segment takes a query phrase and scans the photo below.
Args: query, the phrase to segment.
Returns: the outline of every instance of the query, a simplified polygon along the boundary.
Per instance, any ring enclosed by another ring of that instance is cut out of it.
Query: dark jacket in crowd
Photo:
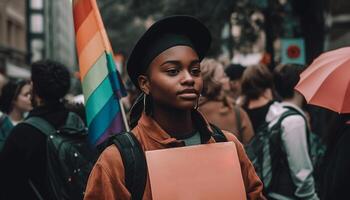
[[[349,199],[349,193],[348,188],[349,190],[350,170],[350,161],[349,157],[350,153],[350,121],[347,121],[339,131],[339,138],[336,143],[333,149],[330,150],[325,161],[326,169],[324,173],[323,186],[321,189],[321,200]],[[336,132],[332,134],[337,134]]]
[[[247,108],[247,106],[243,105],[244,110],[246,111],[250,119],[255,133],[256,133],[263,124],[266,123],[266,116],[268,112],[270,107],[274,102],[275,101],[270,101],[270,102],[260,107],[255,108],[251,109]]]
[[[46,176],[46,136],[30,125],[20,123],[14,127],[4,146],[3,150],[0,155],[0,199],[4,200],[11,199],[38,199],[30,186],[28,183],[29,178],[33,184],[40,192],[44,199],[50,199],[48,192]],[[49,122],[56,128],[57,128],[63,125],[68,115],[68,110],[64,108],[63,104],[57,103],[49,106],[45,106],[34,108],[30,113],[28,117],[33,116],[39,116],[45,119]]]

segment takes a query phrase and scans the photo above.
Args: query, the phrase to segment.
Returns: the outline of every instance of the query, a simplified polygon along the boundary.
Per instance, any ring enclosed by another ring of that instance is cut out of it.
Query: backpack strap
[[[40,117],[34,116],[28,118],[22,122],[20,122],[31,126],[35,128],[41,132],[42,133],[49,137],[51,135],[56,133],[56,129],[46,120]],[[42,196],[35,185],[34,184],[30,178],[28,181],[28,183],[29,185],[39,200],[43,200],[43,198]]]
[[[29,125],[37,129],[41,132],[47,136],[49,136],[56,133],[56,129],[46,120],[40,117],[34,116],[33,117],[29,117],[29,118],[22,122],[20,123],[24,123]]]
[[[111,138],[114,144],[115,144],[119,151],[121,155],[124,167],[125,173],[125,180],[127,188],[131,194],[131,199],[136,200],[141,200],[143,196],[145,188],[147,177],[147,165],[145,155],[140,143],[139,142],[132,132],[123,132],[125,133],[118,134]]]
[[[234,104],[234,109],[236,120],[237,129],[239,137],[239,139],[238,137],[239,141],[242,141],[242,133],[243,135],[242,130],[243,130],[242,126],[242,122],[241,117],[240,110],[239,106],[235,105]]]
[[[213,131],[213,135],[212,135],[216,142],[227,142],[227,139],[222,131],[216,126],[212,124],[210,124],[211,127]]]
[[[306,119],[304,115],[297,109],[291,106],[284,105],[283,108],[285,108],[289,110],[284,113],[286,113],[284,117],[284,118],[288,116],[295,115],[300,115],[305,121],[306,123]]]
[[[309,153],[310,154],[311,141],[309,140],[311,140],[310,136],[311,138],[311,133],[307,123],[308,123],[306,118],[300,111],[295,108],[294,107],[285,105],[286,106],[282,106],[287,109],[289,110],[285,112],[287,113],[288,112],[284,118],[288,116],[295,115],[299,115],[304,119],[306,130],[306,134],[307,142]],[[283,120],[282,118],[281,122]]]
[[[68,113],[64,126],[64,128],[79,130],[81,130],[85,129],[85,124],[81,118],[76,113],[72,112],[68,112]]]

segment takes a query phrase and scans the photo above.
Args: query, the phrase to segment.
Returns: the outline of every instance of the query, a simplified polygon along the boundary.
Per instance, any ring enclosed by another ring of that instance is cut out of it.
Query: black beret
[[[207,27],[197,19],[190,16],[179,15],[163,18],[155,23],[143,34],[134,47],[129,57],[127,64],[127,68],[128,74],[131,80],[136,87],[139,88],[137,76],[144,74],[155,57],[167,49],[179,45],[184,45],[192,47],[196,52],[200,60],[204,58],[210,46],[211,40],[211,36]]]

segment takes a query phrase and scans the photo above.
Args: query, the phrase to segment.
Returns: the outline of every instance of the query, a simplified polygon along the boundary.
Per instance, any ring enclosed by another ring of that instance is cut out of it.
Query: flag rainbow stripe
[[[73,7],[74,22],[76,37],[76,43],[78,55],[81,80],[85,101],[86,116],[89,129],[89,139],[91,144],[96,145],[100,144],[110,135],[118,133],[125,129],[120,102],[120,98],[126,95],[119,75],[116,69],[115,63],[113,59],[113,52],[104,27],[96,1],[97,0],[73,0]]]

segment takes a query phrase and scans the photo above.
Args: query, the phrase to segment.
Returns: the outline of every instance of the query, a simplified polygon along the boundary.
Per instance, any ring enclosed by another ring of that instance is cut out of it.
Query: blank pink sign
[[[212,200],[216,199],[221,200],[246,200],[246,194],[242,177],[239,161],[235,144],[232,142],[226,142],[222,143],[218,143],[168,149],[151,151],[146,151],[146,155],[153,200]]]

